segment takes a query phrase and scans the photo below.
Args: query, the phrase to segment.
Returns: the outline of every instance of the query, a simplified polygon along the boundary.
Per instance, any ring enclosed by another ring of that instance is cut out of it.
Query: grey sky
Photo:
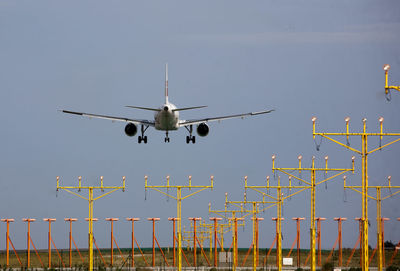
[[[184,223],[188,224],[187,217],[196,216],[208,218],[207,206],[210,201],[215,208],[223,208],[224,193],[237,200],[242,199],[244,175],[249,175],[249,184],[262,184],[271,172],[271,154],[277,154],[277,166],[286,167],[297,166],[297,155],[303,154],[304,165],[309,165],[314,154],[318,165],[323,166],[323,157],[328,154],[331,167],[349,167],[352,153],[324,139],[320,152],[316,151],[312,136],[311,116],[318,116],[317,129],[321,131],[344,131],[344,117],[351,116],[351,130],[360,131],[363,117],[368,118],[368,131],[378,131],[378,118],[383,115],[385,131],[400,132],[399,114],[400,93],[392,93],[392,102],[387,102],[383,94],[384,81],[383,64],[388,63],[392,66],[390,73],[392,84],[400,83],[399,33],[400,27],[400,3],[394,1],[186,1],[0,1],[0,109],[2,153],[0,167],[1,188],[0,193],[1,216],[18,219],[12,226],[12,239],[17,248],[24,248],[26,225],[20,220],[24,217],[57,217],[54,229],[56,246],[67,247],[67,225],[62,221],[64,217],[77,217],[75,236],[80,246],[86,247],[87,223],[82,220],[87,216],[87,203],[64,192],[55,193],[56,176],[60,175],[62,184],[77,184],[77,177],[82,174],[85,184],[97,184],[102,174],[106,185],[120,185],[124,174],[127,179],[127,191],[115,193],[95,203],[95,216],[103,221],[95,223],[95,236],[100,246],[107,247],[109,243],[109,226],[103,218],[136,216],[142,219],[136,226],[139,242],[145,246],[152,245],[148,217],[160,217],[158,236],[163,246],[171,243],[171,225],[167,218],[176,214],[176,204],[155,192],[144,193],[144,175],[149,175],[149,184],[162,184],[166,175],[171,175],[171,183],[185,184],[188,175],[193,175],[193,184],[208,185],[211,174],[215,176],[215,189],[187,200],[183,207]],[[205,117],[275,108],[276,112],[263,116],[211,124],[209,137],[199,139],[195,145],[185,144],[186,130],[171,133],[171,144],[164,144],[162,133],[148,130],[149,144],[137,145],[137,139],[125,136],[123,124],[64,115],[56,110],[63,109],[141,118],[153,118],[152,113],[129,109],[124,105],[159,106],[163,101],[164,65],[168,61],[170,101],[179,106],[209,105],[207,109],[181,113],[182,118]],[[341,178],[317,189],[317,215],[329,218],[323,225],[323,247],[330,248],[336,239],[337,227],[332,217],[340,216],[350,218],[344,225],[344,246],[352,247],[356,240],[357,225],[353,218],[361,215],[361,197],[348,190],[344,196],[342,182]],[[309,220],[309,193],[304,193],[284,204],[284,247],[290,247],[295,234],[294,216],[304,216],[308,219],[302,223],[302,244],[307,247]],[[398,157],[400,148],[399,144],[371,155],[369,173],[371,184],[384,183],[388,175],[392,176],[392,183],[399,185]],[[385,226],[385,237],[394,241],[400,240],[399,199],[387,199],[383,204],[383,214],[391,219]],[[276,214],[273,210],[264,214],[260,237],[265,247],[272,242],[275,227],[270,218]],[[33,238],[38,248],[46,247],[47,229],[45,222],[36,222],[33,226]],[[129,222],[121,221],[115,225],[120,246],[129,247]],[[375,202],[370,202],[370,243],[375,246]],[[240,246],[248,246],[251,241],[251,226],[240,232]],[[356,174],[348,177],[351,183],[361,184],[360,157],[356,156]],[[351,139],[352,146],[360,147],[358,139]],[[380,145],[378,140],[370,140],[371,147]],[[4,240],[0,240],[0,249],[5,248]],[[0,226],[1,237],[5,226]]]

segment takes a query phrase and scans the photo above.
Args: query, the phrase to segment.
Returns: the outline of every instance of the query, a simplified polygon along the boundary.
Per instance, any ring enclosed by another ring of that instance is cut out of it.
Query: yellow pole
[[[181,271],[182,269],[182,225],[181,220],[182,222],[181,208],[182,202],[181,187],[177,187],[177,217],[178,225],[177,229],[178,241],[178,271]]]
[[[362,220],[363,229],[362,248],[362,263],[363,261],[362,270],[365,271],[369,271],[369,265],[368,234],[368,137],[366,133],[366,120],[364,117],[363,122],[362,148]]]
[[[379,187],[380,188],[376,188],[376,192],[377,200],[376,199],[377,205],[377,237],[378,257],[378,271],[382,271],[383,267],[383,255],[382,250],[383,250],[382,246],[383,242],[382,237],[382,223],[381,204],[381,188]]]
[[[233,265],[232,267],[233,271],[236,271],[237,262],[237,258],[236,241],[236,234],[235,230],[237,229],[237,221],[236,214],[234,213],[232,213],[232,222],[233,220],[232,228],[232,232],[233,250]]]
[[[237,237],[236,233],[237,227],[237,221],[235,215],[233,215],[234,218],[232,226],[233,226],[232,232],[233,238],[233,271],[236,271],[237,263]]]
[[[311,194],[311,204],[310,208],[311,212],[310,217],[310,236],[311,260],[310,264],[311,264],[310,268],[312,271],[316,270],[316,243],[315,236],[316,238],[315,223],[315,160],[313,156],[312,160],[311,181],[311,188],[310,186]]]
[[[257,235],[257,229],[256,224],[257,226],[256,215],[256,203],[254,202],[252,203],[253,209],[253,218],[252,216],[253,224],[253,271],[256,271],[257,265],[257,245],[257,238],[256,233]]]
[[[213,242],[212,244],[213,240],[212,242],[213,238],[213,229],[212,227],[208,227],[209,241],[209,256],[210,260],[212,259],[213,255]]]
[[[88,203],[89,201],[89,205],[88,228],[89,226],[88,232],[89,238],[88,242],[89,252],[89,271],[93,271],[93,201],[93,188],[89,188],[88,190],[89,192],[88,199],[89,197]]]
[[[281,212],[282,204],[282,194],[279,178],[278,180],[277,197],[278,201],[277,208],[277,265],[278,271],[282,271],[282,246],[281,242],[282,238],[281,230],[282,210]]]
[[[221,251],[224,252],[224,230],[221,226],[220,231],[220,239],[221,247]]]
[[[384,65],[385,75],[385,94],[388,94],[389,90],[388,85],[388,70],[387,68],[386,70]]]

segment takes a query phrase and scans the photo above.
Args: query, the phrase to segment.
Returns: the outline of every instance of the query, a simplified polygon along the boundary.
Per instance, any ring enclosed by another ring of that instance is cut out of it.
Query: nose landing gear
[[[170,142],[170,138],[168,136],[168,131],[166,131],[166,136],[164,141],[167,143],[168,142]]]

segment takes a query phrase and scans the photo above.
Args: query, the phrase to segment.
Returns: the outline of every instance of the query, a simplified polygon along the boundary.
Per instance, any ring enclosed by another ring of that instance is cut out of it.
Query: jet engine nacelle
[[[197,134],[202,137],[204,137],[208,135],[209,131],[209,127],[206,123],[202,123],[197,126]]]
[[[137,126],[133,123],[128,123],[125,127],[125,133],[126,135],[131,137],[136,135],[137,131]]]

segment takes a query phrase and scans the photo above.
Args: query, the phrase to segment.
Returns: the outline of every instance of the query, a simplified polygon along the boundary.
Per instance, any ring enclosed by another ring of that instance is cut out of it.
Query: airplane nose
[[[164,109],[164,111],[168,111],[169,110],[168,106],[165,106]]]

